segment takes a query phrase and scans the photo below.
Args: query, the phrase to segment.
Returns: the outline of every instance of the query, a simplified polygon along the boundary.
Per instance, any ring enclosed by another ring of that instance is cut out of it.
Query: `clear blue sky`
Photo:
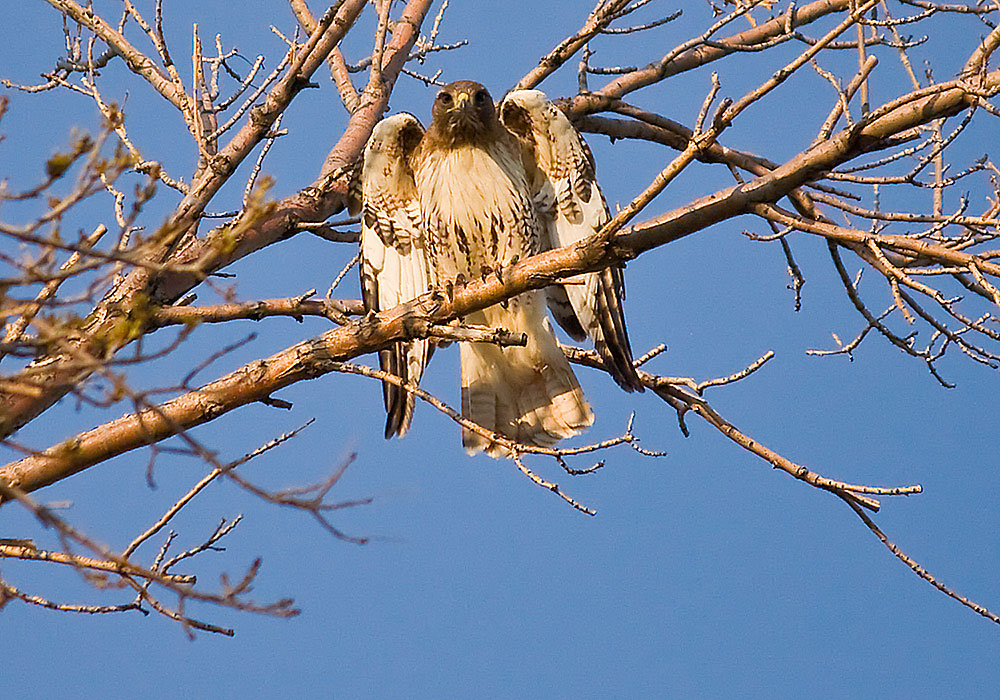
[[[233,639],[202,633],[191,643],[176,624],[155,615],[73,616],[11,603],[0,614],[4,697],[61,698],[289,697],[324,698],[986,697],[1000,682],[1000,628],[943,596],[894,559],[842,502],[777,472],[691,416],[691,437],[681,436],[674,413],[654,396],[624,396],[606,376],[581,369],[578,373],[599,417],[588,438],[603,439],[621,433],[632,409],[643,445],[670,453],[655,461],[619,447],[597,474],[571,479],[543,460],[530,464],[599,513],[590,519],[526,480],[510,463],[463,455],[457,426],[423,405],[407,438],[385,442],[379,387],[367,379],[327,376],[281,392],[293,410],[248,406],[194,433],[229,460],[314,417],[317,421],[297,439],[244,468],[246,476],[274,488],[315,482],[355,450],[358,457],[334,491],[342,500],[373,496],[374,504],[337,513],[333,523],[352,535],[372,537],[365,547],[334,540],[305,515],[262,504],[228,483],[210,489],[178,519],[179,547],[198,543],[222,517],[245,516],[222,553],[205,555],[190,568],[210,584],[222,569],[236,576],[259,554],[264,560],[253,594],[260,603],[291,595],[303,614],[288,621],[199,607],[192,614],[238,630]],[[767,232],[761,223],[748,219],[724,223],[629,263],[627,312],[636,353],[664,341],[670,348],[649,366],[653,371],[702,379],[732,373],[772,349],[777,357],[750,380],[708,394],[716,409],[742,429],[786,456],[834,479],[881,485],[923,484],[921,496],[885,500],[877,521],[894,541],[947,584],[1000,611],[996,374],[954,351],[941,368],[957,389],[943,390],[921,365],[875,337],[866,341],[854,360],[806,357],[806,349],[832,347],[831,332],[847,340],[863,327],[835,278],[823,241],[799,236],[791,243],[806,277],[802,310],[796,314],[780,248],[748,241],[742,231]],[[443,23],[442,41],[470,40],[470,46],[427,63],[449,79],[476,78],[500,96],[560,38],[580,26],[591,6],[586,2],[545,3],[546,8],[455,1]],[[154,491],[145,486],[146,453],[116,459],[37,494],[43,501],[73,501],[63,515],[98,539],[120,549],[201,476],[205,466],[185,457],[160,456]],[[12,101],[0,128],[0,173],[17,189],[34,183],[48,154],[67,143],[70,126],[94,129],[95,111],[82,96],[6,93]],[[269,24],[291,33],[294,21],[282,2],[164,2],[169,40],[182,71],[189,67],[190,25],[274,66],[283,48]],[[782,87],[773,103],[752,109],[723,140],[779,161],[807,147],[834,97],[825,81],[811,73]],[[291,131],[275,145],[265,170],[276,179],[272,195],[282,197],[310,183],[346,121],[328,75],[320,71],[321,88],[299,96],[282,125]],[[326,287],[355,251],[303,235],[232,266],[241,299],[288,296]],[[177,176],[188,174],[194,156],[181,121],[117,64],[104,71],[110,98],[123,99],[136,144]],[[43,2],[7,3],[1,9],[0,76],[27,83],[53,66],[62,42],[59,15]],[[323,321],[271,320],[200,329],[183,350],[188,366],[252,331],[260,337],[206,370],[205,380],[325,330]],[[589,136],[608,201],[626,203],[674,155],[669,151]],[[684,5],[685,19],[636,37],[596,42],[594,63],[640,64],[659,56],[706,25],[707,3],[655,4],[663,14]],[[3,563],[2,574],[21,588],[70,602],[123,601],[123,592],[101,596],[51,566]],[[703,69],[639,93],[633,101],[692,125],[711,77]],[[118,415],[63,402],[17,438],[40,448]],[[962,17],[913,55],[934,60],[940,80],[950,76],[974,47],[982,25]],[[725,94],[737,97],[780,65],[765,53],[715,63]],[[721,169],[693,168],[661,196],[649,213],[667,210],[729,183]],[[425,385],[454,404],[458,393],[456,352],[436,354]],[[434,92],[404,76],[390,105],[427,119]],[[0,510],[0,536],[51,538],[10,505]],[[138,385],[176,381],[186,370],[168,361],[130,375]],[[886,49],[884,82],[874,82],[874,104],[905,90]],[[996,141],[996,122],[985,122],[960,151],[971,158]],[[541,86],[552,96],[570,94],[577,82],[571,67]],[[88,228],[110,216],[106,201],[66,226]],[[863,284],[882,304],[881,282],[869,273]],[[240,192],[234,190],[213,209],[229,207]],[[360,59],[366,47],[352,43],[348,56]],[[353,273],[343,295],[357,295]],[[25,211],[5,206],[5,221]]]

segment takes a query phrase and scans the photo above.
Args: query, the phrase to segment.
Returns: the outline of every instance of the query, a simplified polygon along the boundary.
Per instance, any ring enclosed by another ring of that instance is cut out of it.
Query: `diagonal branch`
[[[46,0],[51,5],[90,30],[125,60],[130,70],[144,79],[183,114],[187,114],[188,108],[186,97],[176,84],[161,72],[153,61],[135,47],[119,32],[102,19],[91,7],[83,7],[73,0]]]
[[[626,73],[592,94],[578,95],[571,100],[566,111],[575,116],[602,110],[609,100],[618,99],[629,93],[683,72],[689,71],[714,61],[719,60],[750,46],[761,45],[785,34],[790,30],[816,21],[854,6],[854,0],[818,0],[796,9],[790,16],[780,16],[746,30],[722,39],[709,41],[709,37],[699,37],[675,49],[659,60],[637,70]]]
[[[538,65],[522,78],[512,89],[527,89],[534,88],[566,62],[589,41],[599,34],[613,21],[620,16],[631,0],[616,0],[606,3],[602,1],[596,5],[579,31],[575,34],[563,40],[550,52],[540,59]]]
[[[121,308],[127,308],[136,298],[145,298],[161,304],[174,302],[203,280],[205,276],[260,249],[295,234],[301,221],[321,221],[345,207],[348,177],[375,123],[385,111],[393,85],[415,41],[432,0],[410,0],[402,13],[387,47],[382,74],[383,94],[365,96],[350,120],[344,133],[329,154],[317,181],[270,207],[256,218],[237,227],[222,227],[203,237],[189,240],[169,257],[169,263],[177,268],[154,275],[137,269],[103,302],[92,316],[88,336],[101,347],[114,329]],[[36,367],[25,381],[37,389],[30,394],[0,391],[0,436],[6,437],[54,404],[81,378],[67,357],[51,358],[43,369]],[[302,78],[314,71],[323,60],[323,51],[335,45],[365,4],[364,0],[345,0],[332,26],[300,69]],[[208,199],[186,200],[171,219],[176,226],[196,219],[197,202],[202,208]],[[262,138],[268,133],[254,126],[252,118],[244,128]],[[252,140],[242,129],[230,143]],[[202,182],[201,199],[208,190],[217,190],[221,182],[209,186]],[[242,147],[237,150],[244,158],[250,149]],[[223,161],[233,167],[232,152]],[[293,91],[293,84],[284,84],[284,90]],[[193,273],[189,266],[195,266],[201,273]]]

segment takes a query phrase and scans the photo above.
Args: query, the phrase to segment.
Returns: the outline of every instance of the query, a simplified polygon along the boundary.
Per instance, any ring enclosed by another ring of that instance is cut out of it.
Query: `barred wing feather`
[[[544,223],[542,249],[572,245],[592,234],[609,220],[607,206],[596,180],[593,158],[585,142],[564,114],[538,90],[522,90],[509,93],[500,104],[500,118],[505,127],[519,138],[523,146],[527,169],[532,171],[531,186],[535,205]],[[578,340],[590,337],[611,376],[626,391],[643,390],[634,366],[625,323],[623,307],[624,287],[621,267],[616,266],[597,272],[578,275],[548,289],[548,303],[555,319],[569,335]]]
[[[402,113],[385,118],[376,125],[365,149],[361,177],[361,282],[364,305],[367,311],[381,311],[413,299],[429,289],[433,283],[410,158],[425,131],[413,115]],[[431,352],[429,340],[399,341],[378,354],[381,368],[410,384],[418,384]],[[385,436],[404,435],[410,424],[414,403],[414,394],[390,382],[383,382],[383,394],[387,416]]]

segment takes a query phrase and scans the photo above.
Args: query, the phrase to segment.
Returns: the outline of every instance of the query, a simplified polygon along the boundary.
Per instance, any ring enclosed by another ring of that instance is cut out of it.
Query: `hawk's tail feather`
[[[401,342],[388,349],[380,351],[379,357],[382,370],[400,377],[406,383],[418,385],[429,357],[429,340],[418,340],[417,341]],[[411,423],[415,400],[414,394],[395,384],[383,381],[383,395],[387,416],[385,428],[385,437],[389,438],[395,435],[404,436]]]
[[[540,299],[533,298],[526,303],[512,304],[509,312],[495,306],[485,311],[482,318],[467,319],[474,323],[483,322],[528,334],[527,346],[502,348],[486,343],[463,343],[461,349],[462,389],[462,412],[465,417],[520,444],[546,447],[555,444],[558,440],[575,435],[593,423],[594,416],[564,354],[560,351],[545,321],[533,318],[541,306]],[[470,455],[484,450],[493,457],[507,456],[507,450],[488,438],[466,428],[463,432],[463,444]]]
[[[563,285],[553,285],[546,290],[548,305],[559,325],[575,340],[582,340],[588,336],[592,339],[606,369],[616,383],[627,392],[643,391],[643,386],[634,365],[621,300],[624,295],[621,268],[612,267],[599,272],[582,274],[569,279]]]
[[[598,285],[597,303],[600,331],[595,334],[595,348],[601,356],[615,382],[627,392],[637,391],[641,393],[644,389],[634,364],[621,301],[624,297],[622,269],[618,267],[604,269],[598,274]]]

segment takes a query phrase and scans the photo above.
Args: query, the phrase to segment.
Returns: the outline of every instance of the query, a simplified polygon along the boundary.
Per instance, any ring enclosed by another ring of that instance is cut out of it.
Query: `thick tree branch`
[[[220,323],[238,319],[260,320],[267,317],[282,316],[291,317],[301,321],[303,316],[316,316],[340,320],[347,316],[359,316],[365,312],[361,300],[321,300],[304,297],[279,298],[255,301],[204,306],[173,306],[160,308],[152,312],[149,329],[179,324]]]
[[[759,205],[776,201],[826,171],[862,153],[895,134],[960,111],[979,95],[1000,92],[1000,70],[981,76],[974,95],[956,84],[911,100],[902,98],[872,113],[872,117],[816,145],[777,168],[750,181],[716,193],[608,238],[603,230],[574,246],[556,249],[522,261],[504,271],[502,281],[494,277],[475,281],[450,296],[436,290],[402,305],[331,331],[247,366],[219,380],[155,408],[119,420],[79,436],[69,442],[0,469],[0,480],[30,491],[123,452],[159,440],[205,422],[245,404],[268,399],[271,394],[296,382],[336,370],[335,363],[374,351],[407,337],[415,319],[425,324],[441,324],[574,274],[596,270],[631,258],[733,216],[754,212]],[[994,32],[983,46],[996,46],[1000,32]]]
[[[977,93],[995,95],[1000,89],[1000,71],[995,70],[985,75],[975,93],[958,85],[912,100],[896,99],[897,106],[883,114],[879,109],[870,116],[874,116],[817,144],[765,175],[702,198],[682,208],[674,210],[622,233],[616,243],[634,255],[684,236],[727,218],[751,211],[756,205],[775,201],[837,166],[878,146],[883,140],[939,118],[951,116],[970,106],[977,98]]]

